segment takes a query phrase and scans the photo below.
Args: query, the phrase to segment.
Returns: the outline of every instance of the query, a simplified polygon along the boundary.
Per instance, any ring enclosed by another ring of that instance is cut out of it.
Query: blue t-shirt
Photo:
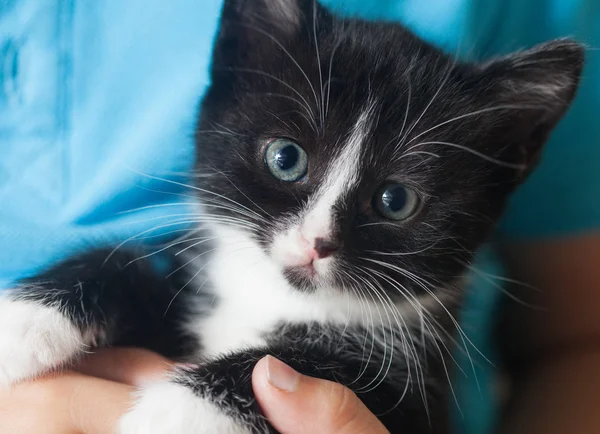
[[[101,2],[50,0],[0,0],[0,287],[88,245],[108,244],[137,235],[144,237],[177,230],[188,206],[176,194],[177,186],[161,179],[173,179],[191,168],[193,151],[193,130],[198,101],[208,83],[208,65],[222,0],[191,1],[105,0]],[[401,21],[426,39],[452,52],[476,58],[505,52],[556,37],[573,35],[593,48],[600,44],[600,0],[327,0],[322,2],[346,14]],[[514,197],[500,228],[500,236],[516,238],[552,237],[600,229],[600,126],[595,109],[600,98],[600,57],[595,50],[590,50],[579,97],[553,136],[538,170]],[[457,396],[462,412],[456,412],[459,433],[483,434],[494,425],[492,366],[478,351],[493,361],[488,333],[490,317],[501,291],[483,275],[475,277],[462,319],[463,327],[472,343],[465,344],[476,362],[472,365],[463,357],[465,376],[456,381]],[[482,254],[480,267],[490,274],[502,274],[499,263]]]

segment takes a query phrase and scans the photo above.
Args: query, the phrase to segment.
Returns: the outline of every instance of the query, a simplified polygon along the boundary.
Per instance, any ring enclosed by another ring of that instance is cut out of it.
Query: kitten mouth
[[[311,263],[301,265],[293,266],[289,266],[285,268],[286,274],[291,273],[298,274],[303,276],[312,278],[316,278],[318,274],[313,262],[309,262]]]
[[[314,266],[314,262],[311,262],[311,263],[297,267],[301,272],[311,276],[313,278],[317,276],[317,272]]]
[[[308,289],[315,289],[319,275],[312,262],[310,264],[294,266],[289,266],[284,268],[283,273],[289,283],[299,289],[305,290]]]

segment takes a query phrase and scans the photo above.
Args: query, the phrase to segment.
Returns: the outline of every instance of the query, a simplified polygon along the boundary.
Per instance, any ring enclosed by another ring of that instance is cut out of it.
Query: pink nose
[[[314,239],[314,242],[311,242],[307,239],[301,233],[301,240],[304,246],[306,254],[311,260],[322,259],[330,256],[334,253],[339,250],[339,245],[332,241],[319,237]]]

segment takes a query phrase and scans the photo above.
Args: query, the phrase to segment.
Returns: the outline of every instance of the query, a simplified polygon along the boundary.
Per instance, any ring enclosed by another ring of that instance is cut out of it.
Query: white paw
[[[130,411],[121,418],[119,428],[119,434],[239,434],[250,434],[251,430],[238,423],[233,419],[225,414],[218,406],[207,400],[197,396],[187,387],[167,381],[163,381],[149,386],[139,391],[136,403]]]
[[[79,330],[63,315],[56,309],[50,308],[35,302],[11,300],[8,296],[0,296],[0,387],[5,387],[21,380],[33,377],[39,374],[53,370],[71,359],[85,348],[84,340]]]

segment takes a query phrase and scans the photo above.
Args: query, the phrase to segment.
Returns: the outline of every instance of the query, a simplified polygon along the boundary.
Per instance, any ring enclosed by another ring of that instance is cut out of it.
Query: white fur
[[[241,425],[227,415],[216,405],[205,399],[198,397],[187,387],[166,381],[162,381],[151,385],[139,391],[137,401],[131,410],[122,417],[119,423],[119,434],[251,434],[250,428]]]
[[[295,267],[308,265],[316,259],[312,253],[313,245],[309,240],[305,239],[299,230],[297,224],[291,223],[290,227],[278,234],[274,239],[270,250],[273,258],[277,263],[284,267]]]
[[[329,169],[325,181],[309,201],[306,214],[299,230],[306,239],[313,242],[317,238],[328,238],[331,232],[331,223],[333,212],[332,208],[359,180],[360,167],[363,147],[371,125],[371,120],[374,108],[372,103],[362,112],[357,121],[350,137],[342,151]]]
[[[201,355],[211,357],[251,347],[259,347],[265,345],[264,335],[275,330],[279,323],[305,323],[309,322],[330,323],[342,325],[351,324],[364,324],[367,320],[365,313],[366,306],[350,295],[344,295],[340,289],[325,287],[311,294],[303,293],[292,287],[283,276],[277,263],[265,253],[261,246],[248,235],[241,230],[216,224],[213,228],[218,240],[217,249],[211,259],[209,270],[209,277],[217,292],[217,299],[211,311],[197,317],[195,321],[188,325],[193,332],[200,335],[204,347]],[[419,313],[408,302],[397,306],[400,313],[407,318],[412,317],[418,318]],[[383,308],[373,303],[367,307],[373,313]],[[203,283],[198,278],[198,287]]]
[[[0,296],[0,387],[4,387],[24,379],[30,378],[61,366],[80,353],[85,347],[85,338],[81,333],[58,309],[47,307],[32,301],[12,300],[7,292]]]

